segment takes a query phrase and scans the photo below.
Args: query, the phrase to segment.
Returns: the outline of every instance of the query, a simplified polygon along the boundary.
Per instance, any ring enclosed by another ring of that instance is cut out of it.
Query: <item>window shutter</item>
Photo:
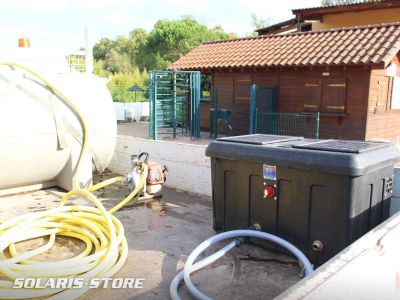
[[[387,110],[390,106],[389,103],[390,105],[389,98],[390,100],[389,93],[389,88],[391,81],[390,83],[391,78],[386,76],[381,76],[378,81],[378,96],[376,104],[375,112],[383,112]]]
[[[318,111],[320,110],[321,102],[321,80],[313,79],[309,79],[305,81],[305,93],[304,110],[307,111]]]
[[[235,75],[234,84],[234,103],[239,104],[243,104],[248,105],[248,104],[250,100],[250,88],[252,81],[252,79],[250,75],[246,74],[237,74],[239,75]]]
[[[346,79],[324,79],[323,98],[323,105],[322,109],[324,112],[335,113],[345,113],[346,89]]]

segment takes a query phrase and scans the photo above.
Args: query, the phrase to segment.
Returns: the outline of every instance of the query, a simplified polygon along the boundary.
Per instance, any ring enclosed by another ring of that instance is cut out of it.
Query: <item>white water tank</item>
[[[31,187],[30,189],[57,185],[67,190],[72,189],[72,179],[75,167],[80,154],[82,138],[82,129],[77,117],[61,100],[38,79],[22,69],[5,66],[0,66],[0,187],[3,194],[21,187]],[[111,96],[104,82],[93,75],[83,73],[71,72],[63,53],[51,53],[40,50],[19,48],[8,52],[0,49],[0,62],[11,61],[24,65],[39,73],[69,98],[79,109],[85,120],[89,130],[88,139],[89,148],[84,158],[81,170],[76,176],[82,187],[89,187],[92,182],[92,171],[94,166],[101,171],[107,167],[113,155],[116,137],[116,119]]]

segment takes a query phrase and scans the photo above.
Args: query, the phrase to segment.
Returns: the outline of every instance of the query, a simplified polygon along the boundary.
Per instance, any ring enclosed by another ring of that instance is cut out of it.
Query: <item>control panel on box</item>
[[[276,166],[273,165],[263,164],[263,197],[265,198],[277,200],[278,195],[277,184],[277,175]]]

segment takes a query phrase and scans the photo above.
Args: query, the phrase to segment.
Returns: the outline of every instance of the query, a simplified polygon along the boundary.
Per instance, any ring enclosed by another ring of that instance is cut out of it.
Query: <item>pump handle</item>
[[[147,163],[147,162],[149,158],[149,154],[147,152],[143,152],[139,154],[138,159],[139,161],[143,163]],[[145,159],[143,160],[141,160],[142,156],[145,156]]]

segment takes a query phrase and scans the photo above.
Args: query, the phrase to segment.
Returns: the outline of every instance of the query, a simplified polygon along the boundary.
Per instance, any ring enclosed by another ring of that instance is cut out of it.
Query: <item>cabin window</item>
[[[323,79],[307,79],[305,82],[305,93],[304,110],[306,111],[339,114],[345,114],[346,90],[346,79]]]
[[[377,99],[374,111],[376,112],[374,113],[384,112],[390,109],[390,93],[391,89],[390,87],[392,83],[391,81],[391,77],[385,76],[381,76],[378,81],[377,84],[378,84],[377,89]]]
[[[310,79],[311,80],[306,80],[305,85],[305,93],[304,110],[309,111],[320,111],[321,107],[321,94],[322,80],[318,80]]]
[[[211,74],[201,74],[201,100],[204,101],[210,101],[211,95],[211,85],[212,79]]]

